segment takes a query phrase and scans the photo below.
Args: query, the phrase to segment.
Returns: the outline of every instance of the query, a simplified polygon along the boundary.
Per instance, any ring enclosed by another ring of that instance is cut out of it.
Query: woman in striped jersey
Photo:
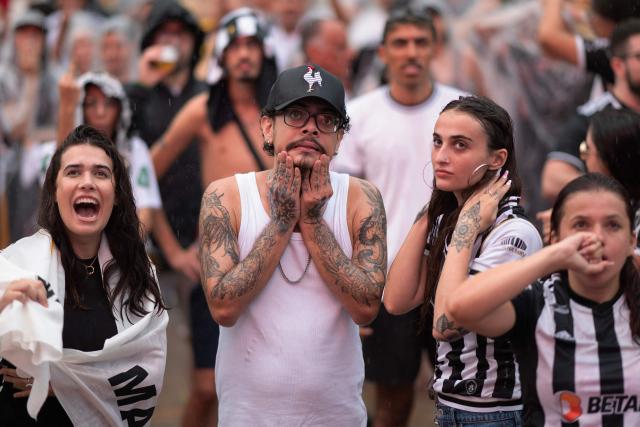
[[[469,275],[530,254],[542,247],[540,236],[519,205],[520,183],[517,175],[511,119],[506,111],[489,99],[477,97],[464,97],[447,104],[435,124],[432,157],[434,172],[434,190],[430,203],[418,216],[390,270],[383,300],[389,313],[401,314],[421,305],[423,326],[433,324],[433,335],[438,341],[434,385],[438,400],[437,420],[440,426],[486,425],[519,426],[522,406],[517,365],[508,340],[500,339],[494,340],[462,330],[452,323],[443,303],[446,295],[455,295],[459,286]]]
[[[525,259],[497,267],[467,279],[455,297],[449,297],[446,302],[448,310],[458,324],[489,336],[510,336],[520,364],[525,406],[525,426],[640,426],[640,378],[637,374],[640,358],[640,276],[631,258],[637,241],[632,230],[633,212],[626,190],[616,181],[603,175],[590,173],[573,180],[559,194],[551,215],[552,245]]]

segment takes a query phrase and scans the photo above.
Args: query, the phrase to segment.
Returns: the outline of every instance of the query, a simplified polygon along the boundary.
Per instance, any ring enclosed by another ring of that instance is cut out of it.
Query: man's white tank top
[[[247,307],[233,327],[220,327],[220,337],[216,363],[216,384],[219,401],[219,426],[366,426],[366,411],[361,396],[364,373],[364,367],[358,328],[347,312],[322,279],[312,260],[308,269],[298,284],[288,283],[277,268],[265,287]],[[250,252],[257,238],[270,221],[261,201],[254,173],[236,175],[241,203],[241,221],[238,239],[241,261]],[[351,257],[352,249],[347,220],[348,175],[331,172],[333,195],[328,202],[323,217],[347,257]],[[309,254],[300,233],[294,233],[280,261],[282,270],[291,281],[303,275]]]

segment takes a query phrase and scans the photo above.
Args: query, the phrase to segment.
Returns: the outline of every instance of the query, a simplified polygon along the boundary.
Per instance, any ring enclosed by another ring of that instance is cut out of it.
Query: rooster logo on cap
[[[303,79],[308,83],[309,87],[307,91],[308,92],[312,92],[314,83],[318,83],[320,87],[321,85],[322,87],[322,78],[319,71],[313,72],[313,67],[311,66],[307,66],[308,70],[307,71],[303,76]]]

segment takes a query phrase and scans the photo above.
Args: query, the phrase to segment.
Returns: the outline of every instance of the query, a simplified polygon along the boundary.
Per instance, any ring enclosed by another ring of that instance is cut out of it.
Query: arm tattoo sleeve
[[[465,248],[471,248],[475,240],[477,232],[480,226],[480,200],[466,211],[462,213],[456,225],[452,238],[451,244],[455,247],[458,252],[460,252]]]
[[[236,236],[231,224],[230,214],[220,201],[225,194],[218,194],[215,190],[203,197],[200,219],[201,241],[201,264],[204,274],[203,287],[209,279],[213,279],[215,284],[207,297],[219,299],[241,297],[255,287],[257,278],[265,263],[265,259],[272,247],[276,244],[275,237],[277,226],[273,224],[269,224],[257,239],[253,249],[244,260],[240,263]],[[226,257],[230,258],[232,265],[230,269],[222,269],[219,261]]]
[[[323,254],[322,261],[324,267],[334,278],[335,282],[343,293],[350,295],[356,302],[370,306],[372,302],[380,299],[385,281],[387,260],[386,243],[386,217],[381,197],[378,191],[366,181],[362,186],[367,198],[367,202],[371,208],[370,214],[361,221],[356,243],[354,257],[355,263],[347,257],[339,246],[334,236],[325,223],[321,222],[314,226],[314,237]]]

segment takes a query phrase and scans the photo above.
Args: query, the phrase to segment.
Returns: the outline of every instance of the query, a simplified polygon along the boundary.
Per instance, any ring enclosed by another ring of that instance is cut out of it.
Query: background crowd
[[[588,152],[606,152],[605,137],[586,137],[589,119],[602,109],[625,109],[627,116],[596,118],[591,128],[606,133],[608,124],[627,119],[631,130],[640,110],[640,42],[635,51],[618,51],[613,29],[625,20],[640,16],[640,2],[632,0],[219,0],[0,0],[0,249],[34,231],[41,186],[51,155],[76,124],[89,124],[111,136],[128,163],[139,218],[147,235],[147,251],[162,271],[159,281],[176,307],[189,312],[194,363],[190,391],[182,418],[185,425],[198,425],[215,414],[212,335],[218,339],[211,319],[199,286],[200,268],[197,256],[197,222],[201,195],[209,182],[239,172],[265,169],[272,160],[263,153],[257,118],[277,71],[306,63],[316,63],[339,78],[347,90],[347,113],[354,119],[334,166],[372,181],[381,189],[389,217],[390,228],[389,252],[390,264],[419,208],[429,199],[433,177],[428,159],[413,168],[412,155],[385,149],[381,143],[394,147],[393,135],[412,138],[405,130],[415,123],[394,121],[374,92],[384,85],[402,84],[401,60],[425,68],[426,95],[442,84],[448,97],[427,120],[434,122],[445,103],[464,93],[487,96],[506,109],[514,121],[515,148],[522,188],[522,205],[530,218],[540,217],[539,229],[543,233],[545,213],[564,184],[585,170],[609,173],[624,183],[636,201],[636,182],[615,175],[626,172],[613,150],[604,156],[605,169],[600,171]],[[419,50],[406,59],[379,54],[385,22],[399,9],[409,6],[431,16],[437,33],[432,47],[423,59]],[[388,380],[379,371],[384,358],[366,369],[368,379],[392,386],[376,390],[379,402],[368,409],[380,425],[404,425],[411,410],[413,398],[401,385],[415,381],[417,368],[402,381]],[[374,329],[362,328],[366,360],[373,360],[391,344],[376,337]],[[252,75],[251,45],[235,42],[236,34],[257,38],[261,54],[257,72]],[[241,7],[251,7],[260,28],[243,27]],[[379,145],[363,144],[375,122],[384,128]],[[407,167],[397,183],[383,171],[386,163]],[[631,153],[627,159],[638,159],[638,148],[629,143],[616,149]],[[638,24],[629,26],[629,34],[640,34]],[[429,158],[429,148],[413,159]],[[164,394],[174,393],[167,382]],[[420,137],[431,140],[430,131]]]

